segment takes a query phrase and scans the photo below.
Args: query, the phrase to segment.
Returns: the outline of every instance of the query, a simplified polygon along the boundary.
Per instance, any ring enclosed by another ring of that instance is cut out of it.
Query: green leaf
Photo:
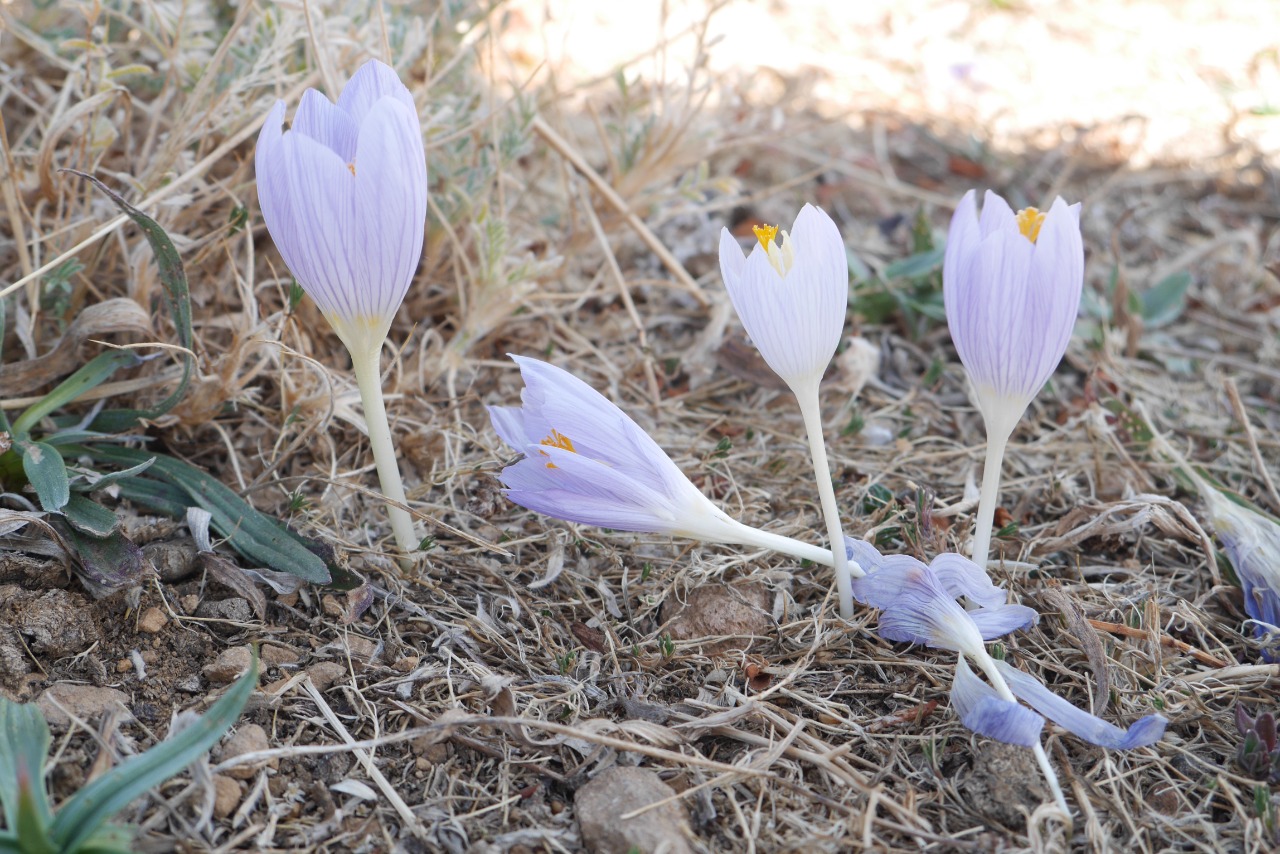
[[[43,784],[43,769],[50,743],[49,729],[40,711],[34,704],[15,704],[0,694],[0,805],[8,822],[13,823],[20,810],[22,769],[26,769],[34,784],[30,788],[33,806],[47,824],[52,818]]]
[[[115,433],[132,428],[142,419],[153,420],[171,411],[185,396],[194,366],[191,307],[188,283],[180,256],[169,237],[155,221],[134,207],[92,175],[73,169],[65,170],[88,180],[113,201],[139,228],[150,245],[157,264],[159,275],[180,344],[187,352],[182,353],[183,373],[178,385],[171,394],[154,408],[147,410],[110,410],[99,414],[92,426],[104,432]]]
[[[44,510],[51,512],[57,511],[67,504],[70,496],[69,479],[65,464],[57,449],[45,443],[26,440],[14,441],[14,447],[22,457],[23,469],[28,481],[35,490],[41,506]]]
[[[1180,317],[1186,307],[1186,293],[1193,281],[1191,274],[1185,271],[1179,271],[1168,276],[1141,295],[1141,314],[1146,328],[1153,329],[1168,325]]]
[[[945,255],[945,248],[936,248],[917,253],[889,264],[884,270],[883,277],[887,280],[903,278],[914,279],[926,276],[941,268]]]
[[[248,671],[196,722],[175,736],[126,761],[87,785],[65,802],[54,819],[50,836],[62,851],[73,851],[86,842],[113,816],[136,798],[180,772],[216,743],[237,719],[257,683],[259,666],[256,649]]]
[[[43,780],[33,780],[32,770],[20,764],[18,785],[19,793],[19,801],[15,823],[19,845],[24,854],[58,854],[57,849],[50,843],[47,830],[48,826],[47,817],[41,814],[41,809],[37,799],[43,796]],[[36,795],[37,789],[42,794]]]
[[[20,415],[13,423],[12,432],[16,435],[27,433],[45,416],[80,397],[107,380],[120,368],[134,366],[141,363],[140,357],[132,350],[108,350],[93,358]]]
[[[100,475],[95,481],[72,484],[75,491],[92,493],[126,479],[135,477],[150,467],[154,461],[154,457],[143,462],[125,469]]]
[[[75,492],[63,509],[63,514],[72,525],[81,532],[100,538],[107,537],[115,531],[119,521],[115,513],[81,494]]]
[[[207,510],[212,516],[212,527],[245,557],[271,569],[292,574],[314,583],[326,584],[331,581],[331,574],[324,561],[304,546],[282,523],[260,512],[230,489],[204,471],[183,461],[134,449],[91,446],[80,449],[96,460],[104,460],[123,465],[135,464],[154,457],[155,461],[145,478],[131,478],[120,482],[121,492],[132,498],[141,491],[134,488],[145,480],[156,480],[180,488],[190,500],[185,501],[180,512],[174,512],[172,493],[158,493],[166,508],[161,510],[180,519],[185,515],[185,507],[193,504]]]

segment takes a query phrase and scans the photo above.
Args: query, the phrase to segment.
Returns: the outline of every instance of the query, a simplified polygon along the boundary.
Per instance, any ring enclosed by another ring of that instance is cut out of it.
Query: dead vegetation
[[[564,5],[389,4],[152,2],[0,4],[0,114],[4,117],[0,282],[10,285],[0,404],[18,410],[103,345],[172,341],[148,247],[105,200],[61,168],[91,171],[155,217],[177,244],[192,283],[199,375],[183,405],[147,430],[157,448],[202,466],[258,506],[335,548],[371,582],[372,605],[320,588],[265,592],[262,607],[200,566],[185,528],[119,503],[128,533],[162,574],[137,590],[93,601],[44,534],[0,553],[0,689],[26,701],[65,681],[93,690],[57,696],[70,713],[51,782],[56,797],[165,733],[173,707],[199,707],[235,674],[221,657],[264,642],[264,684],[243,721],[266,735],[244,741],[134,807],[148,849],[532,852],[618,849],[617,827],[643,851],[983,850],[1269,850],[1275,837],[1276,800],[1235,768],[1234,705],[1275,709],[1277,667],[1261,662],[1194,495],[1180,490],[1131,416],[1137,404],[1204,470],[1274,514],[1280,503],[1266,470],[1277,465],[1277,183],[1262,90],[1276,76],[1273,53],[1245,62],[1226,109],[1179,137],[1160,134],[1196,103],[1154,105],[1146,117],[983,122],[989,90],[941,111],[926,72],[894,53],[914,31],[893,11],[847,45],[851,76],[717,62],[716,24],[760,15],[767,4],[674,5],[664,41],[599,47],[622,70],[596,77],[555,44]],[[855,277],[851,340],[824,387],[830,449],[849,532],[922,557],[959,547],[967,534],[983,437],[938,312],[936,281],[902,266],[946,226],[953,200],[975,183],[1033,201],[1058,193],[1085,201],[1086,301],[1069,356],[1016,434],[1006,463],[998,582],[1044,615],[1037,628],[1008,638],[1006,656],[1079,704],[1121,724],[1158,709],[1172,722],[1158,747],[1110,754],[1057,734],[1047,741],[1078,819],[1070,837],[1032,814],[1045,798],[1029,758],[969,733],[946,709],[953,659],[877,639],[874,613],[838,620],[826,571],[776,556],[570,526],[510,506],[493,476],[506,458],[482,405],[516,400],[519,380],[504,353],[536,354],[573,370],[636,416],[704,491],[742,521],[817,542],[822,528],[798,413],[742,338],[720,284],[714,251],[719,228],[789,218],[804,200],[822,204],[842,225]],[[344,352],[274,252],[256,209],[251,144],[271,102],[343,80],[367,55],[391,60],[415,94],[424,121],[432,192],[425,260],[384,351],[388,401],[413,507],[433,536],[416,575],[395,568]],[[964,8],[975,46],[1005,32],[1013,68],[1019,32],[1041,34],[1043,9],[924,2],[918,21]],[[98,391],[138,406],[164,395],[178,376],[176,362],[156,359]],[[1074,2],[1056,35],[1127,32],[1098,22],[1109,4]],[[819,21],[802,7],[776,19],[778,42]],[[1049,109],[1023,88],[1031,116]],[[865,80],[898,80],[876,95]]]

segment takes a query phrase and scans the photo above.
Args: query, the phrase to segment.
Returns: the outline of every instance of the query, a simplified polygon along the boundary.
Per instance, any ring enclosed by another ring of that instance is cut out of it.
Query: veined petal
[[[967,269],[969,259],[981,241],[975,190],[967,191],[957,206],[950,223],[944,257],[943,281],[944,291],[944,305],[949,306],[961,299],[961,273]]]
[[[291,131],[307,135],[336,153],[342,161],[349,163],[354,161],[359,128],[348,113],[339,108],[323,95],[314,89],[307,89],[303,95],[291,126]]]
[[[728,286],[730,282],[736,283],[742,272],[745,262],[743,250],[738,241],[727,228],[722,228],[719,247],[719,260],[722,277]]]
[[[945,589],[955,598],[964,597],[976,605],[988,608],[1003,605],[1007,600],[1006,591],[995,586],[986,572],[973,561],[957,553],[944,553],[935,557],[930,566]]]
[[[964,658],[960,656],[950,696],[951,705],[965,726],[976,733],[1010,744],[1031,747],[1039,742],[1045,718],[1018,704],[1000,697],[995,690],[980,679],[971,671]]]
[[[1015,230],[996,232],[984,238],[971,259],[967,273],[971,287],[958,309],[957,324],[951,327],[953,340],[974,386],[986,386],[1002,397],[1030,401],[1040,389],[1034,378],[1025,376],[1025,363],[1021,362],[1023,342],[1039,335],[1039,331],[1027,328],[1024,323],[1031,296],[1027,284],[1034,246]]]
[[[879,568],[884,560],[885,556],[869,542],[845,535],[845,539],[847,559],[856,563],[868,574]]]
[[[519,407],[488,406],[487,410],[490,416],[492,425],[499,436],[508,446],[517,451],[522,451],[531,441],[525,430],[523,413]]]
[[[339,97],[337,106],[350,115],[355,125],[360,126],[375,103],[385,97],[390,97],[403,104],[414,114],[416,121],[417,111],[411,94],[391,67],[377,60],[369,60],[350,78]]]
[[[274,242],[288,266],[303,287],[328,317],[352,317],[357,307],[352,287],[347,241],[354,216],[354,181],[344,161],[329,148],[305,135],[289,132],[281,137],[279,165],[282,173],[269,178],[269,191],[260,195],[260,200],[280,201],[281,195],[288,199],[287,206],[263,203],[263,215]],[[267,171],[260,162],[257,169],[260,179]]]
[[[1077,318],[1083,284],[1084,255],[1079,223],[1079,205],[1069,206],[1060,197],[1054,201],[1042,224],[1034,250],[1026,288],[1032,297],[1028,304],[1027,327],[1039,334],[1023,339],[1021,356],[1026,365],[1027,385],[1040,389],[1050,377],[1066,352]]]
[[[988,189],[984,194],[980,223],[980,236],[985,238],[994,233],[1012,230],[1017,232],[1016,216],[1004,198]]]
[[[854,597],[881,609],[879,634],[886,639],[957,651],[976,656],[984,653],[982,636],[970,616],[942,587],[928,566],[908,556],[889,556],[879,569],[853,581]]]
[[[1131,749],[1153,744],[1163,736],[1167,721],[1162,715],[1154,714],[1143,717],[1124,730],[1082,710],[1055,694],[1037,679],[997,659],[995,665],[1015,695],[1041,714],[1084,740],[1096,745],[1112,749]]]
[[[1038,620],[1038,613],[1032,608],[1016,604],[1005,604],[996,606],[979,608],[966,613],[977,628],[984,641],[989,641],[1035,624]]]
[[[398,310],[419,263],[424,236],[427,201],[427,176],[422,137],[416,114],[394,98],[382,98],[369,109],[360,127],[354,170],[356,216],[348,237],[358,283],[355,303],[363,316],[390,318]]]

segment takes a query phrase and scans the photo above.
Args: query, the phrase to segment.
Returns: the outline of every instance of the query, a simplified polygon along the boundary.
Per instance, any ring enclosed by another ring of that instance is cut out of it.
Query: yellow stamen
[[[1046,215],[1034,207],[1028,207],[1018,212],[1016,219],[1020,232],[1034,244],[1037,240],[1038,236]]]
[[[347,167],[353,176],[357,175],[356,174],[356,170],[354,161],[347,164]]]
[[[540,441],[541,445],[560,448],[575,453],[577,452],[571,439],[552,428],[550,435]],[[547,468],[556,468],[555,463],[547,462]]]
[[[752,229],[762,247],[768,250],[770,244],[773,243],[779,230],[779,226],[770,226],[766,224],[754,226]]]

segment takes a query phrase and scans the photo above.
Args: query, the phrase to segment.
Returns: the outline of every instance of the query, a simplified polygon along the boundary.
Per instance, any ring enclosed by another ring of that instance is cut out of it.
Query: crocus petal
[[[1045,719],[1015,702],[1003,699],[988,685],[976,676],[962,657],[958,660],[956,674],[950,694],[951,705],[965,726],[976,733],[1010,744],[1031,747],[1039,742]]]
[[[354,168],[355,202],[358,212],[349,237],[354,271],[361,281],[356,289],[360,313],[368,317],[391,317],[398,310],[420,261],[425,228],[427,200],[427,175],[422,137],[416,114],[393,98],[383,98],[368,111],[360,127]]]
[[[846,555],[849,560],[857,563],[866,573],[870,573],[880,568],[885,556],[869,542],[851,537],[845,536]]]
[[[908,556],[888,556],[879,569],[853,581],[854,597],[881,609],[879,634],[889,640],[920,644],[935,648],[957,651],[976,656],[984,653],[982,636],[970,616],[942,587],[928,566]]]
[[[944,553],[935,557],[930,566],[945,589],[955,598],[966,598],[975,605],[990,608],[1002,605],[1007,601],[1006,591],[995,586],[986,572],[973,561],[957,553]]]
[[[948,233],[944,263],[943,283],[944,287],[944,305],[959,299],[958,293],[953,293],[959,286],[962,271],[967,269],[969,257],[981,241],[981,236],[975,191],[970,190],[963,196],[952,217]]]
[[[370,60],[360,67],[344,87],[339,97],[337,106],[349,114],[356,126],[360,126],[375,103],[385,97],[390,97],[404,105],[416,116],[416,108],[412,96],[391,67],[377,60]]]
[[[1012,230],[1017,231],[1016,216],[1004,198],[988,189],[984,194],[979,231],[981,238],[985,238],[993,233]]]
[[[307,89],[303,95],[291,126],[291,131],[307,135],[336,153],[343,162],[351,163],[355,157],[359,128],[348,113],[338,107],[327,98],[314,89]]]
[[[1082,710],[1052,692],[1038,680],[998,659],[995,664],[1014,694],[1042,715],[1084,740],[1096,745],[1112,749],[1131,749],[1150,745],[1160,740],[1168,722],[1163,716],[1156,714],[1146,716],[1133,723],[1127,731]]]
[[[1006,604],[997,606],[980,608],[966,612],[986,642],[1003,636],[1017,630],[1025,629],[1036,623],[1039,615],[1035,610],[1026,606],[1014,604]]]
[[[790,385],[819,379],[834,354],[841,337],[848,297],[848,278],[845,248],[836,225],[825,212],[807,204],[798,215],[789,238],[791,242],[792,266],[783,273],[775,268],[764,248],[757,244],[744,262],[741,249],[726,231],[722,233],[720,247],[721,272],[733,305],[748,335],[770,367]]]
[[[514,449],[521,449],[529,443],[529,437],[525,430],[523,414],[519,407],[511,407],[489,406],[488,410],[492,425],[499,436],[506,444]]]

